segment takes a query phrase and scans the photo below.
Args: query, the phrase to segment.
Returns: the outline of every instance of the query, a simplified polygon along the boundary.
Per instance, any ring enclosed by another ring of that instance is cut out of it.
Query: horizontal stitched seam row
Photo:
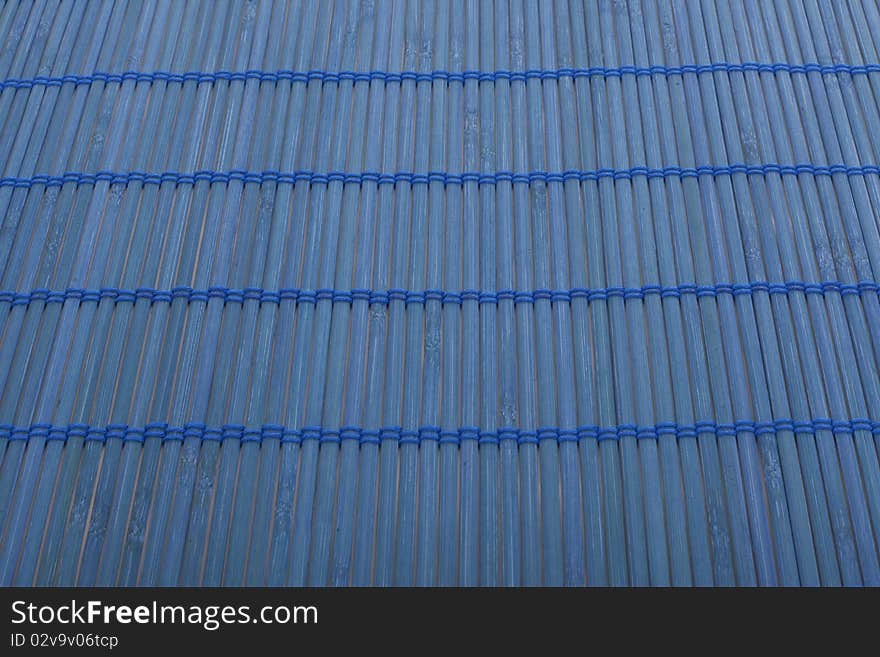
[[[862,418],[839,420],[821,418],[794,420],[788,418],[764,421],[747,420],[724,423],[703,420],[692,424],[664,422],[653,425],[622,424],[608,427],[589,425],[568,428],[554,427],[539,427],[532,429],[509,427],[486,430],[470,426],[448,429],[432,425],[424,425],[413,429],[391,426],[370,429],[356,426],[341,426],[337,428],[306,426],[297,429],[271,424],[253,427],[236,424],[209,426],[197,421],[174,427],[164,423],[151,423],[139,428],[120,423],[99,427],[82,424],[56,425],[35,422],[29,426],[0,425],[0,439],[25,441],[34,438],[63,442],[73,437],[102,442],[112,439],[141,442],[153,437],[168,442],[196,439],[200,441],[220,441],[231,439],[241,442],[260,442],[273,439],[288,443],[301,443],[309,440],[338,443],[349,439],[364,444],[392,440],[402,444],[430,442],[460,444],[468,440],[475,440],[482,444],[499,444],[508,440],[521,444],[536,444],[542,441],[573,442],[588,439],[600,441],[626,438],[653,439],[666,435],[681,439],[710,434],[720,437],[733,437],[743,432],[760,436],[785,432],[812,434],[822,431],[845,434],[861,431],[880,434],[880,422]]]
[[[254,80],[265,82],[279,81],[337,83],[341,81],[399,83],[404,81],[427,82],[463,82],[471,79],[480,82],[574,79],[583,78],[612,78],[626,76],[663,76],[712,73],[742,73],[746,72],[804,74],[810,73],[859,75],[880,72],[880,64],[871,63],[862,65],[805,63],[801,64],[748,62],[737,63],[715,62],[704,64],[686,64],[675,66],[656,65],[652,66],[586,67],[573,68],[481,71],[471,70],[458,72],[441,70],[426,72],[404,71],[400,72],[372,71],[325,71],[319,70],[297,71],[285,69],[274,71],[255,70],[233,71],[220,70],[212,72],[190,71],[178,73],[167,71],[142,72],[138,71],[127,71],[116,73],[97,71],[90,74],[69,74],[61,76],[40,76],[29,78],[10,78],[0,81],[0,88],[26,89],[41,86],[60,86],[64,84],[87,85],[97,82],[120,83],[127,81],[143,82],[208,83]]]
[[[654,296],[665,298],[680,298],[684,296],[708,297],[749,295],[761,292],[769,294],[789,294],[793,292],[824,295],[831,293],[845,295],[880,294],[880,283],[865,280],[852,283],[830,281],[815,282],[793,281],[780,282],[754,281],[742,283],[720,283],[701,285],[686,283],[673,286],[647,285],[636,287],[575,288],[561,290],[543,288],[527,291],[507,289],[492,291],[469,289],[458,291],[435,290],[413,291],[397,288],[382,290],[359,289],[341,290],[322,288],[312,290],[293,288],[270,290],[255,287],[233,288],[214,286],[203,289],[182,286],[166,289],[142,287],[134,289],[107,287],[93,289],[69,288],[62,290],[36,289],[26,292],[0,290],[0,303],[7,303],[13,306],[26,305],[36,302],[63,303],[69,300],[84,302],[98,302],[107,298],[116,303],[134,303],[140,299],[153,303],[170,303],[177,298],[188,302],[205,302],[214,297],[226,303],[243,303],[247,301],[276,304],[286,301],[312,304],[321,301],[345,303],[364,301],[370,304],[388,305],[394,301],[425,305],[433,300],[445,305],[460,305],[470,300],[483,304],[497,304],[506,300],[516,303],[535,303],[542,300],[554,302],[570,302],[575,299],[595,301],[613,298],[638,299]]]
[[[354,184],[374,183],[379,185],[440,183],[444,185],[519,183],[587,182],[604,179],[623,180],[638,178],[696,178],[702,176],[761,175],[765,176],[769,174],[827,176],[840,175],[855,176],[880,175],[880,166],[874,165],[851,166],[843,164],[822,165],[809,163],[789,164],[767,163],[751,165],[737,163],[725,165],[706,165],[695,167],[682,167],[672,166],[657,168],[638,166],[627,168],[604,168],[589,170],[572,169],[558,172],[540,171],[523,172],[501,171],[490,173],[469,172],[457,173],[438,171],[419,173],[401,171],[395,173],[334,171],[322,173],[306,170],[287,172],[272,170],[257,171],[237,170],[224,171],[202,170],[186,173],[171,171],[156,172],[128,171],[65,172],[59,175],[40,174],[24,177],[7,176],[0,178],[0,187],[29,188],[38,185],[53,187],[69,184],[86,185],[97,183],[159,185],[166,183],[192,185],[202,181],[210,184],[236,182],[261,184],[268,183],[294,184],[300,182],[315,184],[328,184],[334,182]]]

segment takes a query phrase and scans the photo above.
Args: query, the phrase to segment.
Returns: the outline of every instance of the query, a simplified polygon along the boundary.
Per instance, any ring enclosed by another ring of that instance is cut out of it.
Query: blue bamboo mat
[[[880,8],[874,0],[342,0],[333,1],[11,0],[0,5],[0,585],[880,585]]]

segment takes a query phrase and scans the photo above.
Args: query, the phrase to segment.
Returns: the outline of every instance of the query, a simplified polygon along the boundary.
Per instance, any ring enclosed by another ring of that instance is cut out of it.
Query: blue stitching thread
[[[633,66],[544,69],[532,69],[521,71],[499,70],[487,72],[472,70],[457,72],[438,70],[429,72],[341,71],[337,72],[316,70],[298,71],[284,69],[272,72],[259,70],[202,72],[196,71],[177,73],[166,71],[143,72],[127,71],[116,73],[97,71],[87,75],[39,76],[31,78],[10,78],[0,81],[0,88],[27,89],[39,86],[59,86],[68,83],[78,86],[97,82],[121,84],[126,81],[180,83],[191,81],[196,84],[253,80],[264,82],[276,82],[286,80],[305,83],[316,81],[323,83],[338,83],[342,81],[398,83],[407,80],[417,82],[463,82],[470,79],[480,82],[575,79],[582,78],[617,78],[627,75],[639,76],[697,74],[721,72],[726,73],[742,73],[746,72],[804,74],[808,73],[857,75],[880,72],[880,64],[871,63],[863,65],[842,64],[824,65],[809,62],[805,64],[745,62],[740,63],[716,62],[707,64],[687,64],[676,66],[657,65],[646,67]]]
[[[585,299],[589,302],[614,298],[643,300],[651,296],[682,298],[686,296],[707,297],[750,295],[760,291],[772,295],[796,292],[821,295],[832,293],[846,295],[880,294],[880,283],[864,280],[855,283],[787,281],[782,283],[755,281],[745,283],[701,285],[686,283],[673,286],[645,285],[641,287],[574,288],[566,290],[537,289],[532,291],[500,290],[496,291],[464,290],[459,292],[433,289],[422,291],[411,291],[395,288],[387,290],[370,290],[359,288],[350,291],[329,289],[305,290],[290,288],[267,290],[252,287],[240,289],[218,286],[202,289],[181,286],[166,290],[150,288],[125,289],[112,287],[96,289],[70,288],[63,290],[36,289],[28,292],[0,290],[0,303],[25,306],[35,302],[64,303],[68,300],[97,303],[106,298],[116,303],[134,303],[140,299],[151,303],[170,303],[175,299],[183,299],[187,304],[217,298],[226,303],[242,304],[246,301],[279,304],[283,301],[314,304],[320,301],[351,303],[358,301],[388,306],[392,301],[425,305],[432,300],[447,305],[461,305],[467,301],[496,305],[504,300],[533,304],[541,300],[570,303],[575,299]]]
[[[769,163],[754,165],[735,163],[727,165],[706,165],[695,167],[670,166],[659,168],[640,166],[622,169],[606,168],[591,170],[567,170],[559,172],[538,171],[524,172],[498,171],[493,173],[428,171],[424,173],[402,172],[391,173],[365,172],[356,173],[337,171],[322,173],[305,170],[286,172],[274,170],[257,171],[235,170],[228,171],[198,170],[191,173],[181,173],[176,171],[152,172],[139,171],[117,172],[103,170],[92,173],[80,172],[66,172],[59,175],[37,174],[28,177],[0,176],[0,187],[29,188],[38,185],[57,187],[67,184],[82,185],[94,185],[100,182],[125,185],[135,182],[145,185],[160,185],[164,183],[194,185],[199,182],[211,184],[230,182],[292,184],[303,182],[310,184],[328,184],[332,182],[347,184],[361,184],[372,182],[378,185],[405,183],[412,185],[441,183],[445,186],[469,183],[495,185],[502,182],[532,184],[537,182],[550,183],[598,181],[602,179],[625,180],[642,177],[649,179],[674,177],[691,178],[740,174],[749,175],[796,175],[831,176],[840,174],[850,176],[880,175],[880,166],[874,165],[849,166],[842,164],[818,165],[809,163],[787,164]]]
[[[575,428],[541,427],[534,429],[503,427],[492,431],[466,426],[455,429],[442,429],[438,426],[424,425],[416,429],[404,429],[394,426],[371,429],[348,425],[337,429],[308,425],[296,431],[273,423],[254,428],[232,423],[213,428],[197,421],[176,427],[154,422],[141,427],[131,427],[125,424],[112,424],[105,427],[93,427],[83,424],[55,425],[35,422],[28,427],[0,423],[0,439],[28,441],[31,437],[64,442],[75,436],[87,441],[105,442],[112,439],[141,443],[149,439],[158,439],[163,442],[181,442],[190,438],[203,442],[218,442],[230,439],[243,443],[277,440],[281,443],[301,443],[308,440],[340,444],[344,441],[353,440],[361,444],[377,444],[388,439],[403,444],[420,444],[424,442],[458,445],[471,439],[481,444],[499,445],[504,441],[515,441],[518,445],[539,444],[543,441],[574,442],[582,440],[656,439],[665,435],[681,439],[710,434],[720,437],[734,437],[743,432],[761,436],[785,431],[812,434],[821,431],[850,434],[860,430],[880,436],[880,422],[864,418],[837,420],[822,418],[797,421],[784,418],[768,421],[739,420],[733,423],[719,423],[704,420],[691,424],[664,422],[651,426],[624,424],[608,427],[584,425]]]

